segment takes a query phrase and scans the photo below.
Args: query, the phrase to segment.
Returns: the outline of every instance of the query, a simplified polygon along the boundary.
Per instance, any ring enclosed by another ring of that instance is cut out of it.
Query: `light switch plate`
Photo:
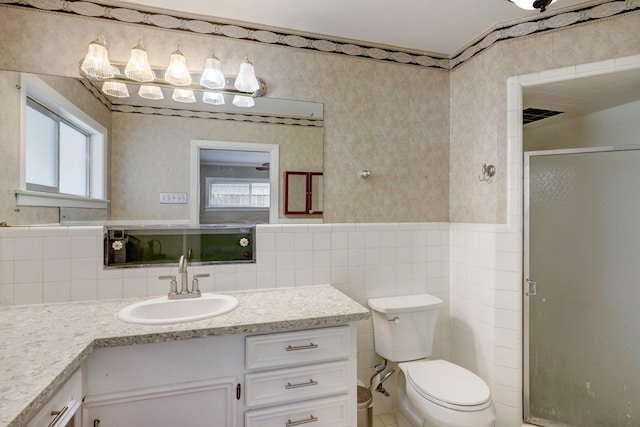
[[[188,199],[187,197],[187,193],[180,192],[176,193],[162,192],[160,194],[160,204],[186,204]]]

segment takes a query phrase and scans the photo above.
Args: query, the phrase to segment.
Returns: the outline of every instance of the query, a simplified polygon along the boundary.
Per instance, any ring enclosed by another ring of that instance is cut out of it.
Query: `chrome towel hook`
[[[496,169],[494,165],[488,165],[485,163],[483,163],[481,171],[482,171],[482,175],[478,177],[479,181],[488,182],[490,181],[492,177],[494,177],[496,173]]]

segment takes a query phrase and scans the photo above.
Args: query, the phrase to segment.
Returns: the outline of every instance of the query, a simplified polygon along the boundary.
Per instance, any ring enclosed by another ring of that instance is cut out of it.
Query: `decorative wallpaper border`
[[[110,111],[117,112],[146,114],[151,115],[174,116],[193,118],[198,118],[224,120],[229,120],[246,122],[263,123],[291,125],[321,127],[323,126],[323,121],[271,116],[265,116],[235,113],[211,112],[176,109],[141,106],[119,105],[113,105]]]
[[[384,49],[363,43],[359,44],[344,43],[336,40],[315,38],[215,22],[147,12],[140,10],[107,6],[88,1],[76,0],[0,0],[0,4],[7,4],[44,10],[145,25],[161,28],[213,35],[237,39],[243,39],[263,43],[331,53],[420,66],[450,70],[470,59],[498,41],[566,27],[635,11],[640,8],[640,0],[614,0],[591,7],[579,9],[494,30],[478,42],[467,48],[461,53],[452,58],[416,54],[414,50],[394,50]]]

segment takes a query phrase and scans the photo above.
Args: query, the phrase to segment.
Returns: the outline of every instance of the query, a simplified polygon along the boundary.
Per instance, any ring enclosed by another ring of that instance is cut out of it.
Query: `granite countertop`
[[[298,328],[331,326],[369,318],[370,311],[329,285],[304,287],[235,292],[228,292],[239,300],[238,308],[227,314],[205,320],[171,325],[140,325],[123,323],[115,317],[120,309],[142,299],[116,300],[0,307],[0,426],[13,427],[24,426],[82,363],[94,348],[109,347],[187,339],[210,336],[251,333]]]

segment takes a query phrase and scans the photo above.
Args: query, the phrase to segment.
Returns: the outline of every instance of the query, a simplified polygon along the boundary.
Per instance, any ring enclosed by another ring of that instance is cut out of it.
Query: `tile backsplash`
[[[449,224],[435,223],[412,223],[386,224],[347,224],[259,225],[256,232],[256,264],[233,264],[189,267],[191,273],[210,273],[211,277],[200,279],[203,291],[227,291],[300,286],[331,283],[361,303],[366,303],[367,298],[429,291],[446,299],[447,293]],[[166,293],[167,283],[158,280],[158,276],[177,273],[177,267],[128,268],[104,270],[103,265],[103,228],[99,226],[74,227],[54,226],[0,228],[0,305],[51,303],[87,300],[154,296]]]

